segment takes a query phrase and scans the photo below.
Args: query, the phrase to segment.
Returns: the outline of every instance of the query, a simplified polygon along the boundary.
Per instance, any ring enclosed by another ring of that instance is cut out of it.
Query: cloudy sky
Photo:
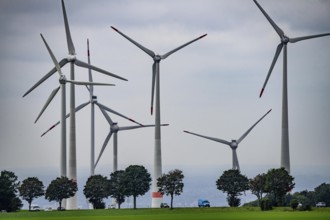
[[[94,88],[99,102],[144,124],[154,123],[154,117],[150,115],[151,71],[152,59],[109,27],[114,26],[143,45],[157,53],[163,54],[205,33],[206,37],[177,52],[161,62],[161,121],[171,125],[162,129],[162,157],[164,167],[186,168],[207,167],[231,168],[231,151],[228,146],[183,133],[186,130],[227,140],[237,139],[269,109],[274,109],[249,135],[240,145],[237,151],[242,172],[256,166],[259,173],[280,165],[282,71],[282,54],[277,62],[263,97],[258,97],[279,41],[278,35],[252,1],[234,0],[181,0],[151,1],[65,0],[66,7],[72,36],[78,59],[87,60],[86,41],[89,37],[92,63],[97,66],[124,77],[130,81],[125,82],[94,72],[94,81],[116,83],[116,87]],[[23,168],[31,176],[39,174],[35,170],[46,169],[59,170],[60,126],[40,139],[41,134],[60,118],[60,95],[55,98],[36,125],[34,121],[50,93],[58,84],[58,75],[55,74],[26,97],[22,98],[23,94],[54,66],[39,35],[43,34],[58,60],[68,56],[61,5],[60,1],[26,0],[0,0],[0,65],[1,69],[0,92],[1,107],[0,122],[0,169],[15,170]],[[330,127],[330,71],[330,36],[288,45],[289,117],[291,164],[292,174],[317,170],[326,176],[329,169],[330,148],[328,139]],[[260,0],[259,2],[273,19],[289,37],[295,37],[330,32],[330,0],[282,0],[278,1]],[[147,128],[119,133],[119,170],[130,164],[140,164],[150,167],[153,162],[154,128]],[[86,108],[77,114],[77,154],[78,174],[89,169],[90,135],[90,107]],[[109,130],[108,124],[98,109],[96,115],[96,153],[97,155]],[[111,140],[95,172],[106,170],[105,175],[112,171],[112,142]],[[76,87],[76,105],[88,101],[89,95],[85,87]],[[87,69],[76,68],[76,79],[88,81]],[[121,125],[132,125],[129,121],[113,116],[111,117]],[[69,76],[69,64],[62,69],[65,75]]]

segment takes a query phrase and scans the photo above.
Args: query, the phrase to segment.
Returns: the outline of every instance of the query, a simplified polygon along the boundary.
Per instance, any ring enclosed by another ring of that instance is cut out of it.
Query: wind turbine
[[[101,110],[101,106],[108,111],[119,116],[139,125],[141,126],[143,125],[139,123],[134,120],[115,111],[105,106],[100,103],[98,103],[97,96],[94,95],[94,87],[95,83],[93,83],[93,79],[91,70],[89,67],[88,71],[89,75],[89,82],[94,84],[90,84],[87,88],[89,92],[90,96],[90,100],[87,102],[83,103],[77,107],[75,108],[75,112],[78,112],[89,104],[91,104],[91,157],[90,168],[91,176],[95,174],[95,103]],[[41,135],[41,137],[48,133],[50,131],[62,122],[59,121],[53,125],[46,131]],[[90,54],[89,45],[89,41],[87,38],[87,49],[88,63],[90,66]],[[65,116],[66,118],[70,117],[70,113]]]
[[[255,3],[275,30],[279,36],[281,41],[276,50],[275,55],[272,62],[265,81],[263,85],[262,89],[260,93],[260,98],[263,93],[266,86],[275,64],[283,48],[283,80],[282,103],[282,127],[281,150],[281,167],[284,167],[290,173],[290,165],[289,142],[289,138],[288,115],[288,105],[287,82],[287,43],[295,43],[304,40],[321,37],[325,36],[330,35],[330,33],[326,33],[322,34],[306,36],[301,37],[291,38],[285,35],[284,31],[277,25],[260,5],[256,0],[254,0]]]
[[[113,133],[113,172],[117,171],[118,169],[118,141],[117,136],[119,131],[122,131],[136,129],[149,127],[153,127],[156,125],[139,125],[133,126],[119,127],[117,122],[113,122],[109,115],[106,113],[106,109],[102,107],[99,108],[108,122],[110,126],[110,130],[104,142],[99,155],[96,161],[94,169],[97,165],[109,141]],[[160,126],[168,126],[168,124],[163,124]]]
[[[64,20],[65,29],[69,54],[67,58],[62,59],[59,63],[59,66],[62,67],[67,63],[71,63],[70,69],[71,69],[70,79],[73,80],[75,79],[74,74],[74,65],[86,68],[90,68],[101,73],[123,80],[127,81],[126,79],[94,66],[88,64],[77,59],[76,57],[75,48],[71,36],[67,16],[65,7],[64,0],[62,0],[62,8]],[[70,134],[69,157],[69,173],[68,175],[70,179],[77,180],[76,155],[76,139],[75,106],[75,89],[74,84],[71,84],[70,89],[70,111],[71,115],[70,120]],[[41,79],[24,94],[23,97],[30,93],[33,90],[52,75],[52,74],[56,72],[56,68],[53,68]],[[76,195],[69,199],[68,209],[77,209],[77,199]]]
[[[232,169],[235,169],[240,170],[239,164],[236,151],[237,148],[239,143],[243,142],[242,141],[251,131],[265,116],[271,112],[271,108],[267,113],[260,118],[257,122],[244,133],[239,139],[235,140],[227,141],[222,139],[211,137],[206,136],[202,135],[187,131],[183,131],[185,132],[194,135],[211,140],[224,144],[228,145],[232,150]]]
[[[138,43],[115,28],[115,27],[111,26],[111,28],[142,50],[150,56],[154,61],[152,68],[152,80],[151,103],[151,114],[153,114],[153,110],[154,92],[155,94],[156,103],[155,110],[155,135],[154,158],[154,166],[152,182],[152,208],[160,207],[160,203],[164,200],[162,194],[158,192],[157,180],[162,174],[161,146],[160,111],[160,77],[159,73],[160,65],[160,61],[165,59],[172,54],[192,43],[206,36],[208,34],[205,34],[176,48],[172,50],[165,54],[161,55],[155,54],[154,52]]]
[[[61,89],[61,120],[62,124],[61,131],[61,140],[60,161],[61,159],[60,166],[60,174],[61,176],[65,176],[67,175],[66,170],[66,122],[65,118],[66,110],[66,86],[65,86],[67,82],[72,84],[85,85],[114,85],[112,84],[99,83],[87,82],[83,82],[71,80],[67,80],[65,76],[62,72],[60,66],[50,48],[47,43],[42,34],[41,33],[41,37],[51,57],[56,69],[60,76],[59,80],[60,86],[54,89],[50,95],[41,111],[38,116],[35,122],[35,124],[49,104],[53,99],[59,90]]]

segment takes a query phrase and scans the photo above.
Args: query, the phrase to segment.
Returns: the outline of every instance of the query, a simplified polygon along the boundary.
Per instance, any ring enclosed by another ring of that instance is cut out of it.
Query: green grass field
[[[115,209],[107,210],[87,210],[65,211],[61,212],[57,211],[44,212],[46,211],[36,212],[21,211],[14,213],[0,213],[0,220],[41,220],[45,219],[58,220],[112,220],[110,219],[119,220],[169,220],[167,219],[176,220],[195,220],[199,219],[204,220],[213,220],[217,219],[226,220],[266,220],[278,219],[283,220],[330,220],[330,208],[322,208],[307,212],[292,211],[288,208],[277,208],[271,211],[262,212],[257,208],[178,208],[173,210],[165,209],[139,209],[135,210],[129,209],[113,210]]]

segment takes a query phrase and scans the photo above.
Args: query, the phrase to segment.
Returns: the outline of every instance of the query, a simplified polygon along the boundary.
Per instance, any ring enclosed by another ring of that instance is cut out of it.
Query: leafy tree
[[[92,203],[94,209],[98,209],[105,208],[105,204],[103,201],[103,199],[108,197],[110,195],[109,186],[109,181],[106,176],[98,175],[92,175],[94,176],[90,176],[86,182],[86,184],[84,187],[83,193],[90,203]]]
[[[59,203],[59,207],[61,211],[62,200],[65,199],[69,198],[75,195],[76,191],[78,190],[76,181],[68,179],[69,178],[61,176],[57,178],[50,183],[46,190],[45,197],[47,199],[50,201],[55,201]]]
[[[34,198],[37,198],[44,195],[44,186],[42,182],[36,177],[30,177],[22,181],[22,185],[18,188],[21,197],[28,202],[29,206],[29,212],[31,209],[31,205]]]
[[[126,183],[127,195],[129,196],[133,196],[134,208],[135,210],[136,208],[136,199],[139,195],[143,195],[150,190],[151,180],[150,174],[149,174],[147,169],[143,166],[137,165],[131,165],[125,169]]]
[[[259,207],[261,204],[261,200],[263,199],[263,195],[265,191],[266,174],[258,174],[258,175],[254,177],[255,178],[249,180],[249,187],[252,193],[253,194],[257,196],[258,200]]]
[[[239,170],[232,169],[230,170],[224,171],[224,172],[219,178],[216,182],[217,189],[222,190],[222,191],[227,193],[227,199],[229,206],[234,207],[236,207],[240,205],[240,200],[238,196],[242,195],[242,192],[249,189],[248,183],[249,181],[247,177],[241,174]]]
[[[127,183],[127,179],[125,175],[125,171],[121,170],[117,171],[116,171],[110,174],[110,193],[111,197],[115,199],[118,205],[119,210],[121,206],[121,205],[125,200],[125,196],[129,195],[128,194],[128,191],[126,187]]]
[[[20,199],[19,199],[17,195],[18,189],[20,182],[16,179],[18,179],[14,172],[3,170],[0,175],[0,210],[5,210],[8,212],[16,211],[20,209],[22,207],[22,203]]]
[[[171,197],[171,209],[173,209],[173,196],[176,195],[180,195],[183,191],[184,184],[183,181],[184,176],[181,170],[176,169],[172,171],[171,172],[170,170],[168,174],[163,174],[162,176],[157,179],[157,185],[159,188],[159,190],[158,190],[163,196],[165,193],[168,197],[169,194]]]
[[[316,203],[319,202],[325,202],[328,207],[330,206],[330,184],[323,183],[314,189],[315,193],[315,197]]]
[[[280,168],[278,169],[272,169],[267,172],[266,177],[266,183],[265,188],[267,193],[268,192],[274,206],[284,205],[283,202],[286,194],[291,191],[294,187],[295,186],[294,179],[284,168]]]

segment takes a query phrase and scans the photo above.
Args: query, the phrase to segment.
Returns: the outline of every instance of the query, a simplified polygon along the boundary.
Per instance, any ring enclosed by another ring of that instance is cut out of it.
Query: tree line
[[[291,193],[295,185],[294,178],[283,168],[278,169],[270,169],[267,173],[259,174],[253,178],[249,179],[238,170],[226,170],[222,174],[216,181],[216,185],[217,189],[227,194],[227,201],[229,206],[234,207],[241,206],[240,197],[246,191],[250,190],[257,198],[257,200],[244,205],[252,205],[259,206],[263,210],[268,210],[275,206],[290,206],[295,210],[298,206],[305,210],[315,205],[316,202],[325,202],[328,207],[330,204],[330,184],[323,183],[312,191],[306,191]],[[136,209],[136,198],[146,193],[150,190],[151,182],[151,175],[145,167],[138,165],[132,165],[123,170],[116,171],[110,174],[109,178],[101,175],[96,175],[90,176],[87,180],[83,190],[84,195],[93,206],[94,209],[105,208],[104,199],[110,197],[115,200],[119,209],[127,197],[133,196],[133,201],[134,209]],[[5,210],[9,212],[18,210],[23,206],[20,197],[28,202],[30,211],[32,202],[36,198],[43,196],[48,200],[57,202],[61,211],[63,199],[73,197],[78,189],[76,182],[65,177],[59,177],[51,181],[46,189],[42,182],[36,177],[30,177],[19,183],[17,176],[13,172],[4,170],[0,176],[0,210]],[[170,196],[171,201],[169,206],[173,209],[173,200],[174,196],[179,195],[183,192],[184,185],[183,181],[184,177],[182,170],[175,169],[157,179],[157,184],[160,194]]]
[[[46,189],[42,182],[36,177],[30,177],[24,180],[20,183],[14,172],[3,170],[0,176],[0,210],[4,210],[10,212],[19,210],[23,205],[19,197],[28,202],[30,211],[32,202],[36,198],[43,196],[48,200],[57,202],[59,206],[58,210],[65,210],[62,206],[62,201],[75,195],[78,189],[75,181],[66,177],[59,177],[51,181]],[[90,176],[87,180],[83,190],[84,195],[93,206],[94,209],[98,209],[105,208],[105,204],[104,199],[110,197],[114,199],[120,208],[126,197],[133,196],[134,209],[136,209],[136,198],[146,193],[150,190],[151,182],[151,176],[147,169],[143,166],[137,165],[131,165],[124,170],[112,172],[109,179],[105,176],[99,175]],[[171,209],[173,202],[173,196],[181,194],[184,185],[183,180],[184,176],[181,170],[176,169],[164,174],[158,179],[157,184],[159,188],[159,193],[164,194],[171,196]]]

